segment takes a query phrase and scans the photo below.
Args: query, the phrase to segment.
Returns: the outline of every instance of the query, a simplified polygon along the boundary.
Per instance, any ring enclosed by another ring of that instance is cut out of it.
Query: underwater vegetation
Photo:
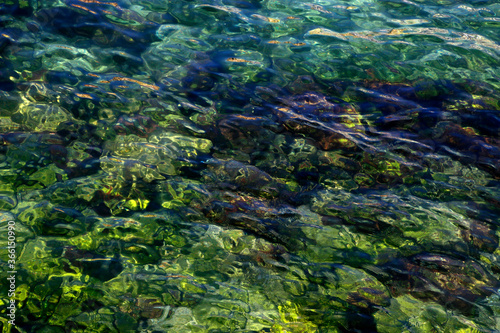
[[[9,220],[16,224],[16,327],[7,320],[8,283],[0,283],[0,326],[3,332],[493,332],[500,330],[500,249],[500,117],[498,7],[497,1],[327,1],[221,0],[213,1],[87,0],[3,0],[0,7],[0,277],[9,276],[7,233]]]

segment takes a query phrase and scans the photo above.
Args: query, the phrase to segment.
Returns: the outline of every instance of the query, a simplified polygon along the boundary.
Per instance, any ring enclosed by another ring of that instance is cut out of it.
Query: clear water
[[[0,289],[0,323],[4,332],[493,332],[500,330],[500,253],[499,246],[500,202],[500,52],[500,4],[496,1],[305,1],[248,0],[195,1],[1,0],[0,9],[0,269],[3,281],[9,274],[8,221],[16,222],[16,327],[8,323],[9,285],[2,282]]]

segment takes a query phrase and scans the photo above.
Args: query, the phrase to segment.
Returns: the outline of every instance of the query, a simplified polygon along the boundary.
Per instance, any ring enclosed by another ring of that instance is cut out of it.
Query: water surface
[[[500,284],[499,216],[500,212],[500,104],[499,3],[493,0],[445,1],[304,1],[248,0],[194,1],[3,0],[0,5],[0,228],[7,236],[7,221],[16,220],[17,254],[16,329],[5,321],[8,286],[0,287],[3,332],[328,332],[492,332],[500,330],[499,288]],[[0,239],[0,266],[4,276],[8,269],[7,237]]]

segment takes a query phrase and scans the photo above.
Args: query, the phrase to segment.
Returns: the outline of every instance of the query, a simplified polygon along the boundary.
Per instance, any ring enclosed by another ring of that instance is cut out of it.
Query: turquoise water
[[[15,222],[15,294],[10,296],[9,283],[0,283],[1,332],[491,332],[500,331],[500,252],[499,248],[500,178],[500,4],[495,1],[294,1],[254,0],[194,1],[2,0],[0,4],[0,267],[3,282],[11,273],[8,240],[9,225]],[[16,303],[15,327],[8,316],[11,299]]]

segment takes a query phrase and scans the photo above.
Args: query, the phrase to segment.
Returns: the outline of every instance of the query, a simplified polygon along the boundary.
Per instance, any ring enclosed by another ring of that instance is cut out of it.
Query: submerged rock
[[[500,282],[492,273],[485,269],[481,263],[471,259],[457,258],[448,255],[428,253],[423,253],[411,257],[394,260],[380,267],[385,272],[381,274],[374,274],[381,280],[389,284],[392,291],[396,296],[406,292],[414,297],[428,301],[432,300],[466,314],[475,313],[478,301],[493,294],[500,284]]]

